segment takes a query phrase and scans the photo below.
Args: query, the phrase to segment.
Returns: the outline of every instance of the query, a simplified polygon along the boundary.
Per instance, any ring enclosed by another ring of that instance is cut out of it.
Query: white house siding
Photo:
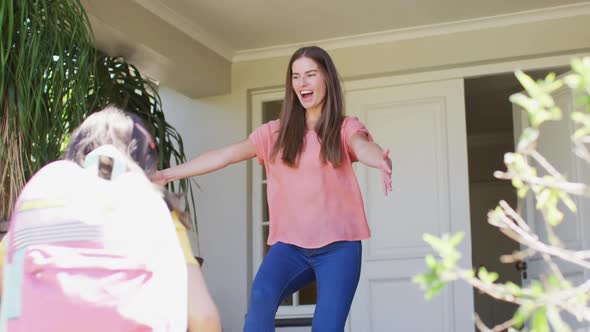
[[[246,164],[242,163],[211,174],[194,178],[200,187],[193,189],[197,199],[197,214],[199,237],[199,255],[205,259],[203,270],[208,286],[219,308],[225,331],[241,331],[242,319],[246,309],[247,291],[247,270],[248,262],[246,243],[246,183],[247,179]],[[195,101],[167,88],[161,88],[160,93],[167,120],[179,131],[183,138],[187,158],[193,157],[202,152],[242,139],[246,134],[246,112],[234,107],[226,107],[224,100],[232,100],[229,97]]]

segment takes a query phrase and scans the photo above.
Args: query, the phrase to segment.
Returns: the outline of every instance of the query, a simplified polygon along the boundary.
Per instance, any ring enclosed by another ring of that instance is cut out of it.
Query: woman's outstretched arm
[[[248,139],[214,150],[208,151],[182,164],[178,165],[156,172],[152,177],[152,181],[162,185],[175,180],[206,174],[220,169],[235,163],[253,158],[256,154],[255,145]]]
[[[366,133],[358,132],[350,137],[349,144],[359,161],[368,166],[376,168],[381,170],[384,190],[385,195],[392,191],[391,175],[392,173],[392,163],[389,157],[389,149],[384,150],[375,143],[368,140]]]

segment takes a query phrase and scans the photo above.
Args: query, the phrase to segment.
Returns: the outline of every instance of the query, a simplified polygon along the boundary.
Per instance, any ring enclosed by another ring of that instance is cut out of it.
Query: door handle
[[[527,274],[527,262],[525,261],[518,261],[515,265],[516,269],[521,272],[522,272],[522,277],[523,279],[527,279],[528,275]]]

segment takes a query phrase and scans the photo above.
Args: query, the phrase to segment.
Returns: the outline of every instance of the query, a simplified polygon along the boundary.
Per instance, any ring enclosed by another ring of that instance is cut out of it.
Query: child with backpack
[[[0,331],[187,331],[221,331],[219,317],[188,243],[186,229],[181,223],[182,214],[168,198],[168,207],[162,197],[168,196],[162,188],[156,188],[147,176],[156,170],[157,160],[154,141],[138,118],[112,107],[90,116],[72,135],[63,160],[46,165],[27,184],[19,197],[10,224],[9,232],[3,242],[6,251],[4,260],[2,304],[0,308]]]

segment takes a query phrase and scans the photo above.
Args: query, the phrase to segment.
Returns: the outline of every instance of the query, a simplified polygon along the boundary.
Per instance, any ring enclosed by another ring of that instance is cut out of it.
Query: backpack
[[[0,331],[94,332],[119,331],[187,331],[187,276],[186,265],[169,211],[161,197],[144,174],[126,172],[125,159],[112,147],[102,147],[86,157],[87,166],[83,168],[71,161],[59,161],[49,164],[36,173],[27,184],[18,199],[10,223],[7,235],[3,271],[3,291],[0,309]],[[110,181],[99,176],[99,159],[106,155],[114,162]]]

